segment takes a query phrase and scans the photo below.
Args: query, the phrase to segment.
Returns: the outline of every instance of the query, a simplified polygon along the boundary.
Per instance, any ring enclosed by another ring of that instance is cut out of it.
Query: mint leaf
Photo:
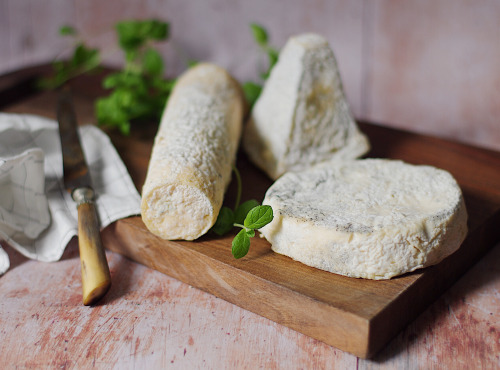
[[[250,26],[253,37],[255,41],[263,52],[267,55],[268,61],[268,65],[267,69],[259,74],[262,80],[266,80],[269,76],[271,71],[277,62],[279,55],[279,51],[271,46],[269,44],[269,37],[267,31],[262,26],[255,23],[251,23]],[[262,91],[262,86],[252,82],[247,82],[242,85],[242,87],[245,97],[250,107],[254,105]]]
[[[115,27],[120,45],[125,57],[125,65],[123,69],[104,78],[101,85],[107,89],[111,89],[109,96],[96,99],[95,108],[98,124],[118,128],[122,134],[129,135],[132,122],[159,122],[166,102],[172,90],[175,80],[168,80],[163,78],[164,66],[161,54],[153,48],[153,42],[164,40],[169,36],[169,24],[159,20],[152,19],[148,20],[126,20],[116,23]],[[77,31],[71,26],[62,26],[59,31],[61,35],[67,35],[75,37],[73,54],[68,61],[56,61],[52,64],[53,74],[47,78],[42,78],[37,82],[41,88],[55,89],[73,78],[98,68],[101,62],[99,50],[89,47],[82,41],[78,37]]]
[[[246,217],[249,211],[255,207],[260,205],[260,203],[256,200],[252,199],[252,200],[245,201],[245,202],[238,206],[238,207],[235,212],[234,222],[239,224],[243,224]]]
[[[253,22],[250,26],[254,39],[259,45],[263,46],[267,44],[268,42],[268,35],[266,31],[263,27],[258,24],[254,23]]]
[[[96,107],[99,125],[117,126],[122,133],[130,132],[130,126],[133,121],[159,121],[168,97],[172,90],[175,80],[167,80],[163,78],[164,64],[161,54],[150,46],[151,42],[165,39],[168,35],[169,27],[168,23],[154,20],[128,20],[120,22],[115,25],[121,47],[125,56],[125,66],[123,70],[107,77],[103,82],[104,87],[113,90],[108,98],[111,102],[105,103],[98,103]],[[104,108],[113,108],[121,112],[105,112]]]
[[[54,72],[53,76],[40,79],[39,83],[39,87],[47,89],[54,89],[60,87],[69,80],[80,75],[96,69],[100,63],[100,55],[98,50],[87,46],[82,41],[78,41],[76,44],[71,57],[68,61],[63,61],[57,60],[52,63],[52,67]],[[59,33],[62,35],[67,35],[75,37],[78,36],[76,30],[72,27],[68,26],[64,26],[59,29]]]
[[[140,67],[139,63],[140,53],[140,46],[136,47],[138,48],[127,48],[129,49],[122,48],[124,52],[125,58],[125,71],[131,71],[135,73],[140,73]]]
[[[246,99],[249,105],[252,106],[254,105],[260,95],[262,90],[262,86],[253,82],[245,82],[242,86],[243,91]]]
[[[114,73],[105,77],[103,81],[102,82],[102,86],[106,89],[114,88],[120,84],[121,74],[119,73]]]
[[[250,239],[245,229],[242,229],[235,237],[232,242],[232,253],[234,257],[234,258],[238,259],[243,257],[248,253],[250,244]]]
[[[74,69],[82,68],[91,69],[97,66],[100,62],[99,57],[99,50],[86,47],[83,43],[79,43],[76,48],[74,52],[73,57],[70,63]]]
[[[132,49],[136,49],[140,47],[144,42],[145,38],[141,29],[141,21],[129,20],[118,22],[115,26],[118,35],[119,43],[120,47],[126,51]]]
[[[269,223],[273,218],[273,212],[271,207],[267,205],[262,206],[254,199],[243,202],[240,206],[239,201],[241,194],[242,186],[241,177],[237,169],[233,164],[233,169],[237,182],[237,199],[235,203],[235,212],[227,207],[222,207],[215,223],[211,230],[219,235],[223,235],[230,231],[233,226],[240,227],[241,229],[234,238],[232,242],[232,253],[235,258],[241,258],[247,254],[251,243],[249,239],[255,237],[257,229]]]
[[[213,232],[220,236],[224,235],[229,232],[232,228],[234,223],[234,212],[230,208],[226,207],[222,207],[220,211],[216,221],[212,228]]]
[[[96,115],[98,120],[99,124],[118,127],[119,131],[124,135],[129,135],[130,131],[130,125],[127,113],[121,105],[120,98],[119,94],[112,93],[110,96],[98,99],[95,104]]]
[[[268,50],[268,54],[269,64],[270,62],[269,70],[271,70],[277,62],[279,57],[279,51],[273,48],[269,47]]]
[[[194,59],[189,59],[187,62],[188,69],[189,68],[191,68],[199,64],[199,61]]]
[[[159,52],[153,49],[147,49],[145,53],[143,58],[144,68],[145,73],[149,74],[153,76],[161,76],[163,73],[164,64],[163,66],[163,60]]]
[[[161,93],[167,95],[172,91],[175,85],[176,81],[177,80],[168,80],[160,78],[154,78],[152,82],[152,87],[156,89]]]
[[[272,208],[268,205],[264,205],[262,206],[257,206],[250,210],[244,221],[244,227],[251,229],[258,229],[266,225],[272,221],[273,217],[273,212]]]
[[[261,74],[261,78],[265,80],[269,77],[271,71],[276,63],[277,63],[279,55],[279,52],[273,48],[269,47],[266,49],[269,62],[269,65],[267,70],[265,73]]]
[[[127,20],[117,23],[115,27],[118,34],[120,46],[126,51],[140,48],[142,46],[149,40],[153,40],[157,41],[164,40],[168,37],[169,25],[168,23],[157,20]]]
[[[245,231],[246,233],[250,238],[255,236],[255,230],[253,229],[246,229]]]
[[[60,35],[66,36],[67,35],[76,35],[77,33],[75,29],[76,28],[70,27],[72,26],[64,25],[66,26],[62,26],[59,30]]]
[[[169,23],[163,22],[162,21],[153,19],[154,20],[144,21],[145,32],[149,37],[149,38],[153,40],[160,41],[164,40],[169,37],[169,27],[170,27]]]

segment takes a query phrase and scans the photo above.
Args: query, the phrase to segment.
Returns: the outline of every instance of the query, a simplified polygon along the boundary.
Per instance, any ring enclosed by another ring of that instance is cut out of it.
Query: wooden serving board
[[[236,261],[230,251],[233,234],[223,237],[207,235],[194,242],[165,241],[148,232],[139,216],[123,219],[107,227],[102,233],[105,246],[109,249],[267,318],[343,350],[364,358],[372,356],[431,303],[500,239],[500,153],[476,148],[436,138],[415,134],[361,122],[360,127],[369,137],[373,148],[367,157],[401,159],[414,164],[430,164],[449,171],[455,176],[463,191],[469,216],[469,234],[459,250],[438,265],[386,281],[378,281],[350,278],[312,268],[271,251],[269,242],[254,237],[248,256]],[[144,182],[155,128],[135,128],[128,139],[113,132],[109,134],[139,190]],[[240,152],[237,163],[243,178],[243,200],[253,198],[261,200],[272,181],[250,164],[244,154]],[[2,108],[4,111],[41,114],[54,119],[55,93],[34,94]],[[95,88],[97,81],[88,80],[74,82],[76,109],[82,124],[93,121],[92,100],[103,91]],[[228,206],[233,204],[234,186],[230,185],[226,199]]]

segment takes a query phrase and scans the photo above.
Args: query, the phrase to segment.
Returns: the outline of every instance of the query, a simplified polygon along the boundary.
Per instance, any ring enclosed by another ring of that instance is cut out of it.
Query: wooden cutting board
[[[103,230],[103,241],[107,248],[184,282],[293,329],[363,358],[372,356],[431,303],[500,239],[500,153],[476,148],[436,138],[406,132],[361,122],[360,127],[369,137],[373,147],[368,157],[401,159],[414,164],[430,164],[449,171],[455,176],[463,191],[469,216],[469,235],[459,250],[438,265],[386,281],[376,281],[350,278],[314,269],[271,251],[269,242],[254,237],[248,256],[236,261],[230,253],[233,234],[223,237],[208,234],[195,242],[165,241],[149,233],[138,216],[120,220]],[[131,137],[125,138],[113,132],[109,134],[139,190],[144,182],[155,129],[134,127]],[[28,98],[23,86],[16,101],[2,107],[7,112],[34,113],[54,118],[55,93],[32,94]],[[243,180],[243,200],[253,198],[261,200],[272,181],[250,164],[244,154],[239,153],[238,164]],[[79,79],[74,83],[76,108],[81,123],[93,122],[92,100],[103,93],[98,87],[98,76],[92,79]],[[234,199],[234,184],[231,184],[225,202],[231,206]]]

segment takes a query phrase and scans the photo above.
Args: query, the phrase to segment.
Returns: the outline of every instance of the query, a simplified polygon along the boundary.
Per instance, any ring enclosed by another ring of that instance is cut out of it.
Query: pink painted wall
[[[113,24],[121,19],[157,17],[171,22],[171,41],[160,47],[168,63],[167,73],[174,76],[182,71],[188,58],[215,62],[227,68],[240,80],[258,79],[258,67],[264,60],[252,40],[248,24],[256,21],[268,28],[273,45],[281,47],[291,35],[308,31],[320,32],[329,40],[336,55],[348,99],[357,118],[460,141],[500,151],[500,0],[391,1],[387,0],[287,0],[274,1],[212,0],[171,1],[95,0],[0,0],[0,73],[47,61],[64,52],[70,45],[57,34],[60,25],[73,24],[91,44],[106,49],[106,62],[116,65],[121,63],[121,55],[116,46]]]

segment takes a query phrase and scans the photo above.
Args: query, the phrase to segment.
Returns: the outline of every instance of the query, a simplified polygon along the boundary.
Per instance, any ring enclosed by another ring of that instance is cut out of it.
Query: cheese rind
[[[309,33],[290,38],[281,52],[277,63],[272,70],[263,90],[252,111],[243,140],[243,146],[253,163],[265,171],[274,180],[285,172],[304,170],[314,164],[336,159],[343,160],[357,158],[369,151],[369,141],[359,130],[353,118],[344,94],[334,54],[325,38],[319,35]]]
[[[202,63],[188,70],[178,80],[165,109],[154,144],[146,178],[142,192],[141,215],[145,224],[151,232],[165,239],[176,239],[193,240],[206,233],[214,224],[222,205],[224,193],[231,177],[231,168],[234,163],[241,133],[244,102],[238,83],[222,68],[212,64]]]
[[[461,191],[455,180],[448,172],[429,166],[416,166],[393,160],[367,159],[321,165],[300,173],[287,173],[275,182],[267,192],[263,203],[272,206],[275,220],[261,229],[261,233],[272,245],[273,250],[316,268],[352,277],[375,279],[386,279],[437,263],[458,249],[467,234],[467,215]]]

